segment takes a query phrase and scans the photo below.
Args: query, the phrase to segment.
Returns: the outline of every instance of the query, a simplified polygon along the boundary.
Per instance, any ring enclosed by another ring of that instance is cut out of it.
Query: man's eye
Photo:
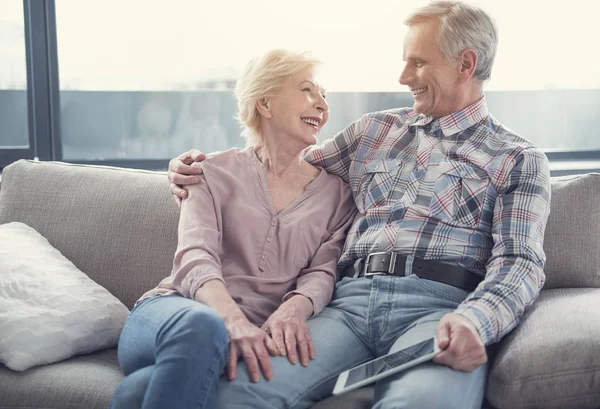
[[[311,89],[307,87],[308,88],[305,88],[301,91],[311,92]]]
[[[322,94],[322,98],[325,99],[326,99],[326,95],[324,94]]]
[[[422,66],[425,64],[421,61],[416,61],[414,65],[418,68],[424,67]]]

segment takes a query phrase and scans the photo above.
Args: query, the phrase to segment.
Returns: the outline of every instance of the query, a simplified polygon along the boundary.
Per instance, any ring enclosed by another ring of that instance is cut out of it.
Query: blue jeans
[[[223,321],[213,309],[196,301],[178,296],[157,296],[143,301],[136,306],[127,319],[119,341],[118,352],[119,362],[126,377],[118,387],[111,403],[110,409],[163,409],[168,408],[187,409],[214,408],[219,379],[226,365],[229,352],[229,337]]]
[[[326,309],[308,322],[316,349],[317,357],[306,367],[290,364],[286,357],[273,357],[274,380],[251,383],[243,362],[241,362],[237,381],[230,382],[222,376],[218,390],[217,409],[255,409],[307,408],[330,395],[339,373],[360,363],[433,336],[439,320],[446,314],[453,311],[467,297],[467,291],[412,275],[407,277],[379,276],[356,278],[345,278],[336,284],[334,298]],[[481,409],[487,373],[487,364],[470,373],[461,372],[430,362],[380,380],[375,384],[374,409]]]

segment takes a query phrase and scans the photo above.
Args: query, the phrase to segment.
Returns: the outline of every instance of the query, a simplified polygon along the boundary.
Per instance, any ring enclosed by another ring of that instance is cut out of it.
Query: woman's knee
[[[204,305],[192,306],[182,309],[179,318],[172,328],[174,335],[188,340],[197,345],[202,345],[206,347],[212,346],[220,349],[224,347],[228,348],[229,342],[229,336],[223,320],[214,310]]]
[[[113,398],[111,402],[110,409],[134,409],[141,408],[148,386],[152,374],[153,366],[151,366],[139,370],[126,377],[117,388],[114,393]]]

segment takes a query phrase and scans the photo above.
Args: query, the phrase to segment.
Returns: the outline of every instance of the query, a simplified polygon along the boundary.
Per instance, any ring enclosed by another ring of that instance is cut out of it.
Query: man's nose
[[[409,67],[407,63],[402,70],[402,71],[399,78],[399,83],[402,85],[408,85],[412,76]]]

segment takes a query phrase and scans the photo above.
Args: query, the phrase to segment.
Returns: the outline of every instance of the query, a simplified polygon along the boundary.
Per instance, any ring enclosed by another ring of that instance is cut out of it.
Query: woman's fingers
[[[261,340],[262,341],[255,342],[253,346],[254,351],[263,374],[266,380],[271,380],[274,375],[271,362],[271,358],[265,347],[265,343]],[[260,372],[259,374],[259,380],[260,378]],[[254,381],[257,382],[258,380]]]
[[[246,342],[242,342],[240,346],[243,358],[246,363],[249,373],[252,382],[258,382],[260,379],[260,371],[257,357],[251,344]]]
[[[297,334],[293,327],[288,324],[284,328],[284,337],[288,359],[291,363],[295,365],[298,361],[297,346]]]
[[[309,356],[308,345],[305,337],[303,333],[298,332],[297,335],[297,347],[299,355],[299,359],[302,366],[308,366],[310,357]]]
[[[278,348],[275,342],[267,332],[267,334],[264,340],[267,350],[271,356],[276,356],[280,355],[279,349]]]
[[[307,343],[309,356],[312,360],[316,359],[316,350],[310,331],[310,330],[307,325],[304,333],[307,341]]]
[[[273,322],[267,329],[271,337],[274,342],[277,349],[277,355],[284,356],[286,355],[286,349],[283,330],[282,326],[280,322]]]
[[[227,367],[227,376],[231,381],[236,379],[237,375],[237,366],[239,355],[236,344],[232,341],[230,344],[230,350]]]

